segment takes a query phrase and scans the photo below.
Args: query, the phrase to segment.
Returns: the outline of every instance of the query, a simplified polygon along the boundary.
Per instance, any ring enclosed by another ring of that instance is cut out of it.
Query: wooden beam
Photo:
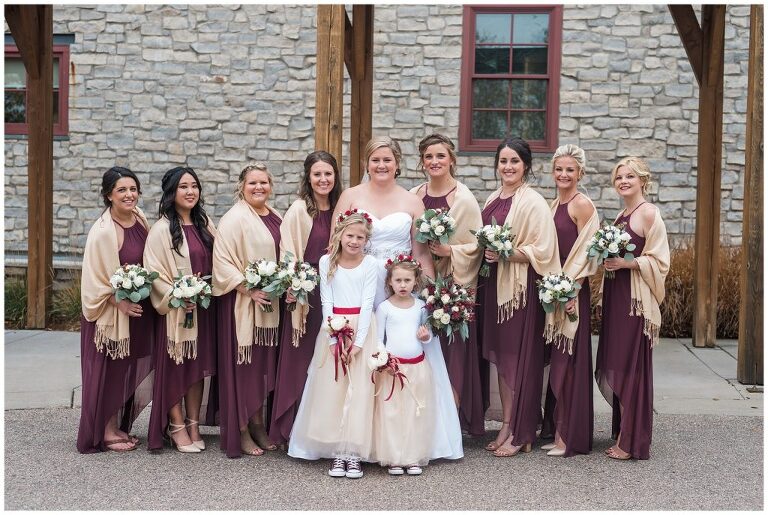
[[[352,79],[351,84],[351,122],[350,145],[350,185],[356,185],[360,183],[363,172],[363,149],[372,136],[373,66],[373,5],[361,5],[355,4],[353,8],[353,17],[352,34],[353,42],[352,55],[349,72]]]
[[[715,347],[716,337],[719,236],[721,184],[723,97],[725,5],[702,5],[702,68],[699,98],[699,118],[695,247],[695,283],[694,287],[695,303],[693,344],[698,347]]]
[[[673,18],[695,76],[699,85],[701,85],[702,79],[702,68],[703,32],[700,27],[694,11],[692,5],[668,5],[668,8]]]
[[[737,379],[744,384],[763,384],[763,225],[763,135],[763,119],[764,38],[763,5],[751,5],[747,109],[746,142],[746,153],[744,186],[742,249],[742,263],[740,284],[739,340],[737,364]]]
[[[353,47],[354,43],[353,27],[348,15],[345,10],[345,30],[344,61],[348,72],[351,77],[353,77],[354,69],[354,51]]]
[[[342,160],[343,103],[345,18],[346,14],[344,5],[325,5],[317,5],[317,35],[316,94],[315,149],[329,151],[341,166]]]
[[[38,50],[40,25],[42,20],[39,18],[41,14],[37,8],[40,6],[24,5],[5,5],[5,17],[28,74],[32,78],[38,78],[40,71],[40,56]]]

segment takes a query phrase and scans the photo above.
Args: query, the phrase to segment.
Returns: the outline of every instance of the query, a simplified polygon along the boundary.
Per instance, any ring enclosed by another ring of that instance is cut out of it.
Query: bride
[[[427,245],[416,241],[414,220],[424,213],[424,205],[420,198],[397,184],[396,179],[400,174],[401,149],[397,142],[388,137],[377,137],[368,142],[364,151],[368,181],[343,191],[334,211],[333,224],[338,218],[339,214],[351,209],[359,209],[371,215],[373,222],[373,230],[366,252],[379,260],[377,289],[374,308],[387,298],[384,286],[386,273],[385,264],[387,259],[394,258],[399,254],[411,254],[421,263],[425,276],[434,277],[433,261]],[[443,458],[456,459],[463,457],[461,433],[449,379],[439,341],[436,337],[423,347],[433,372],[438,403],[438,420],[431,459]]]

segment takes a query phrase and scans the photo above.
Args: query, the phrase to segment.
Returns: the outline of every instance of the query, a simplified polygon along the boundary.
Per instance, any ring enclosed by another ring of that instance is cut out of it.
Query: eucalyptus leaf
[[[115,294],[115,295],[117,302],[119,302],[127,298],[128,298],[128,293],[124,290],[117,290]]]
[[[141,295],[137,292],[134,291],[129,294],[129,297],[132,303],[138,303],[141,299]]]
[[[624,255],[624,259],[629,262],[633,261],[634,259],[634,255],[631,253],[627,253]]]

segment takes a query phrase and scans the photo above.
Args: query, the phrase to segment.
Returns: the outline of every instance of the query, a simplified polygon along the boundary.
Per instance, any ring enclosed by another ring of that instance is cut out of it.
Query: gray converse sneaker
[[[347,462],[346,477],[349,478],[355,479],[363,477],[363,472],[361,467],[360,458],[352,458]]]
[[[337,458],[339,457],[333,459],[330,469],[328,471],[328,475],[332,477],[343,477],[347,474],[346,467],[346,462],[341,458]]]

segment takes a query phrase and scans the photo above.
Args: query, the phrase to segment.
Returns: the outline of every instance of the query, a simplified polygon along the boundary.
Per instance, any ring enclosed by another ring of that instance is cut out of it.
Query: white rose
[[[179,299],[183,298],[183,293],[182,289],[177,287],[178,288],[174,288],[172,293],[173,297]]]
[[[423,233],[427,233],[430,232],[431,228],[431,227],[428,223],[424,222],[422,222],[419,228],[419,231]]]
[[[426,299],[426,303],[431,304],[433,304],[435,301],[435,297],[432,295],[428,295]]]
[[[560,283],[556,284],[551,288],[551,289],[558,292],[562,290],[563,289]]]
[[[424,288],[421,292],[421,296],[425,298],[427,298],[429,295],[429,290],[426,288]]]
[[[131,289],[132,287],[132,283],[130,279],[130,278],[127,277],[122,280],[122,285],[121,285],[123,289]]]
[[[256,273],[252,271],[248,271],[245,275],[246,277],[246,281],[251,284],[256,284],[260,281],[261,277]]]
[[[618,243],[616,242],[611,242],[607,247],[609,252],[613,254],[618,254],[619,250]]]
[[[378,367],[378,359],[372,355],[368,357],[367,363],[370,370],[376,370]]]
[[[613,240],[615,236],[612,232],[609,232],[605,234],[605,239],[609,241]]]
[[[120,277],[116,275],[115,275],[110,278],[110,283],[114,289],[118,289],[120,286],[122,281]]]
[[[452,228],[454,228],[456,224],[456,221],[452,217],[448,217],[447,219],[448,225]]]
[[[450,316],[448,313],[444,313],[441,317],[440,319],[441,323],[446,325],[450,323]]]
[[[257,266],[257,270],[259,274],[263,276],[267,276],[271,275],[274,271],[273,263],[267,262],[260,262]]]
[[[559,283],[559,284],[562,290],[565,291],[569,291],[572,287],[572,286],[570,282],[566,280],[564,280]]]
[[[503,245],[504,250],[511,250],[512,248],[512,242],[510,241],[505,241]]]
[[[305,280],[301,282],[301,289],[302,289],[308,292],[313,291],[316,285],[315,282],[309,280]]]
[[[296,278],[294,278],[291,283],[291,287],[292,289],[297,290],[301,289],[302,285],[302,281],[300,279]]]
[[[438,218],[434,217],[429,222],[432,227],[436,227],[438,226],[440,222],[439,222]]]
[[[300,273],[299,271],[298,278],[302,280],[308,279],[307,278],[307,272],[305,271],[301,271]]]
[[[331,318],[330,322],[330,326],[332,330],[337,331],[341,330],[346,324],[346,319],[343,317],[339,316],[335,316]]]
[[[551,303],[553,299],[553,296],[551,292],[547,291],[545,291],[543,295],[541,300],[545,303]]]
[[[459,311],[459,307],[457,306],[453,306],[451,310],[453,311],[451,312],[457,312]]]
[[[196,294],[195,289],[192,287],[184,287],[182,288],[183,298],[190,298]]]
[[[444,311],[442,308],[438,308],[440,309],[437,309],[433,312],[432,317],[436,320],[440,320],[444,313]]]
[[[135,279],[137,276],[137,274],[135,270],[131,269],[128,273],[128,277],[132,279]]]
[[[287,276],[289,272],[285,269],[281,269],[278,273],[278,278],[281,279],[282,279]]]
[[[145,284],[145,280],[143,276],[136,276],[134,280],[133,281],[136,286],[139,287]]]
[[[440,299],[443,304],[446,304],[450,302],[451,298],[448,294],[445,294],[441,296],[441,299]]]
[[[628,233],[622,233],[620,237],[621,240],[625,242],[626,242],[630,241],[631,237]]]
[[[601,248],[605,248],[607,245],[607,243],[605,239],[600,239],[599,244]]]
[[[437,226],[434,231],[437,236],[444,234],[445,230],[446,229],[442,226]]]

